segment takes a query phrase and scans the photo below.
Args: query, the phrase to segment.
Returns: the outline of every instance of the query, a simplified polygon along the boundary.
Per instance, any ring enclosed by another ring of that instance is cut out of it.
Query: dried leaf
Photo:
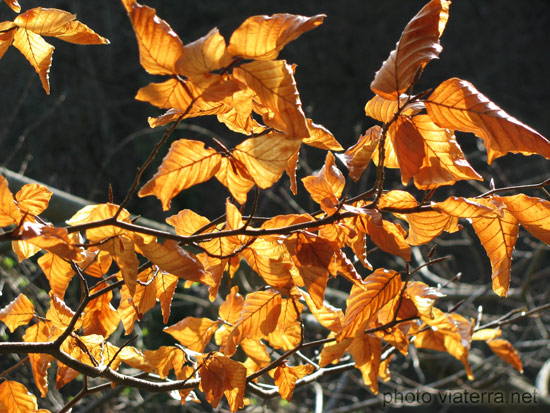
[[[84,311],[82,319],[83,334],[88,335],[96,334],[108,338],[113,334],[117,328],[120,322],[120,317],[116,310],[112,306],[111,301],[113,297],[113,291],[108,291],[97,298],[89,302]],[[104,285],[100,285],[89,291],[92,294],[106,287]]]
[[[47,354],[33,353],[28,354],[30,361],[35,383],[41,393],[41,397],[45,397],[48,390],[47,372],[54,358],[53,356]],[[23,337],[24,342],[46,342],[50,339],[49,335],[50,335],[51,326],[46,322],[39,321],[35,324],[27,328]]]
[[[43,88],[48,95],[50,91],[49,80],[49,72],[51,64],[54,47],[48,43],[39,35],[29,30],[20,28],[15,32],[13,44],[25,57],[34,68],[41,80]]]
[[[348,349],[348,350],[353,357],[357,368],[361,371],[364,383],[369,386],[371,390],[374,394],[378,394],[378,376],[381,357],[381,353],[382,347],[380,339],[369,334],[364,334],[354,339]]]
[[[354,181],[358,181],[361,175],[370,162],[374,152],[377,147],[382,135],[382,128],[376,125],[368,129],[364,135],[360,136],[357,143],[353,146],[346,150],[344,154],[339,154],[340,159],[345,163],[349,170],[349,175]]]
[[[520,223],[529,233],[546,244],[550,244],[550,202],[546,200],[529,196],[522,194],[517,194],[506,197],[498,197],[498,200],[504,203],[507,209]]]
[[[308,117],[307,121],[307,125],[310,135],[309,137],[304,139],[302,143],[318,148],[326,150],[341,151],[344,149],[338,142],[330,131],[323,126],[315,123],[310,119]]]
[[[187,76],[191,76],[220,69],[230,64],[232,60],[230,56],[226,53],[226,48],[225,39],[219,33],[218,29],[214,28],[207,34],[199,39],[184,46],[182,55],[176,63],[177,72]]]
[[[526,155],[539,154],[548,159],[550,158],[550,142],[537,132],[506,113],[482,94],[469,82],[456,78],[451,78],[439,85],[425,102],[428,114],[432,121],[440,127],[473,133],[482,139],[487,150],[488,161],[489,165],[493,160],[510,152]]]
[[[509,341],[504,339],[492,339],[487,341],[487,343],[495,354],[508,363],[521,373],[523,373],[523,369],[522,364],[517,351]]]
[[[296,381],[313,372],[313,365],[301,365],[293,367],[288,366],[284,363],[275,369],[274,376],[274,383],[278,386],[281,397],[289,402],[292,397],[296,382]]]
[[[313,200],[320,204],[322,209],[328,214],[336,212],[339,203],[338,199],[342,194],[345,184],[345,178],[335,164],[335,159],[332,153],[328,151],[326,158],[325,163],[321,170],[313,176],[309,176],[302,179],[303,184],[310,194]]]
[[[24,294],[20,293],[14,300],[0,310],[0,321],[4,322],[12,334],[16,328],[23,325],[27,325],[34,316],[34,307],[32,303]]]
[[[4,380],[0,385],[0,402],[5,408],[7,413],[26,412],[36,412],[38,408],[36,397],[31,393],[27,389],[24,385],[18,382],[9,380]]]
[[[202,353],[205,349],[220,322],[204,318],[187,317],[177,323],[168,327],[165,327],[163,331],[171,335],[181,343],[185,347],[191,350]]]

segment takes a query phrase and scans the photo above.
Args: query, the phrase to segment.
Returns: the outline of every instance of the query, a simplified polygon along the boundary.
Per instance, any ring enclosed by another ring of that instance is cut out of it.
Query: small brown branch
[[[7,375],[28,361],[29,361],[29,357],[27,354],[27,356],[23,358],[17,362],[12,366],[8,368],[1,373],[0,374],[0,378],[1,378]]]
[[[550,185],[550,178],[536,184],[522,185],[514,186],[499,188],[492,189],[482,194],[477,196],[476,198],[484,198],[492,195],[498,193],[512,191],[517,192],[525,190],[534,189],[544,189],[544,187]]]

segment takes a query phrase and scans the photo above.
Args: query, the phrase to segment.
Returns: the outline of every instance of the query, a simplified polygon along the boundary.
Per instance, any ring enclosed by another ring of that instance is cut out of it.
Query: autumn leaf
[[[137,275],[137,281],[135,291],[132,295],[127,285],[123,286],[120,291],[120,301],[117,312],[123,324],[126,334],[131,334],[136,320],[142,320],[143,316],[156,305],[156,299],[158,295],[157,288],[157,279],[162,276],[158,270],[152,268],[148,268]]]
[[[245,59],[264,60],[269,60],[276,59],[279,53],[284,47],[287,44],[298,37],[305,32],[313,29],[322,24],[325,16],[321,14],[311,17],[306,17],[297,15],[283,14],[277,14],[270,16],[254,16],[245,20],[238,29],[234,31],[230,39],[228,49],[228,53],[233,56]]]
[[[259,61],[243,64],[233,70],[233,76],[255,92],[262,106],[269,110],[269,115],[261,114],[265,124],[282,132],[290,138],[300,140],[310,136],[305,115],[302,109],[301,101],[297,90],[292,67],[283,60],[269,61]]]
[[[364,383],[369,386],[374,395],[378,393],[378,375],[381,358],[381,353],[382,347],[380,339],[369,334],[363,334],[362,336],[356,337],[354,339],[348,348],[349,353],[353,356],[357,368],[361,371]]]
[[[18,13],[21,11],[21,7],[18,2],[17,0],[4,0],[4,1],[14,12]]]
[[[328,152],[323,167],[315,174],[302,179],[303,184],[310,194],[312,199],[319,204],[328,215],[337,211],[339,202],[338,200],[342,193],[345,185],[345,179],[342,173],[335,164],[335,156],[330,152]]]
[[[419,170],[422,165],[425,154],[424,140],[413,122],[407,117],[403,116],[399,116],[396,121],[391,124],[389,128],[388,133],[402,176],[402,181],[403,185],[407,185],[409,181]]]
[[[63,299],[66,290],[75,273],[71,266],[70,262],[52,253],[48,252],[38,259],[38,263],[49,282],[51,291],[52,291],[59,297]]]
[[[154,177],[145,184],[139,192],[139,197],[144,197],[150,195],[155,195],[162,203],[164,211],[170,209],[170,201],[180,192],[190,187],[208,180],[215,175],[219,166],[221,159],[221,155],[211,148],[205,148],[204,143],[199,141],[180,139],[172,144],[160,167]]]
[[[517,370],[521,373],[523,373],[523,369],[522,364],[517,351],[509,341],[504,339],[492,339],[487,341],[487,343],[493,352],[502,359],[511,365]]]
[[[377,269],[374,273],[368,276],[365,281],[363,288],[354,285],[347,301],[347,307],[343,322],[343,329],[338,333],[337,338],[339,342],[346,338],[355,336],[362,333],[361,331],[365,326],[389,300],[399,293],[401,286],[401,278],[399,273],[392,270],[381,269]]]
[[[28,354],[30,361],[33,375],[36,385],[41,393],[41,397],[45,397],[48,390],[47,372],[54,358],[53,356],[47,354],[33,353]],[[26,342],[48,342],[50,339],[51,324],[47,322],[39,321],[26,329],[23,339]]]
[[[144,352],[144,357],[148,365],[152,367],[155,372],[164,380],[172,369],[177,373],[181,368],[186,359],[184,352],[179,348],[172,346],[162,346],[156,350],[148,350]]]
[[[403,32],[395,50],[391,52],[389,57],[383,64],[381,68],[376,74],[371,86],[372,91],[387,99],[395,100],[410,87],[429,61],[438,57],[442,49],[439,40],[442,34],[449,16],[448,9],[451,1],[439,0],[432,0],[422,8],[412,20],[408,23]]]
[[[32,215],[40,215],[47,207],[52,194],[50,190],[43,186],[38,184],[26,184],[16,193],[15,198],[20,209],[20,210],[28,213]]]
[[[429,242],[438,236],[444,231],[452,233],[458,231],[463,227],[458,225],[458,218],[439,211],[427,211],[416,213],[406,214],[406,219],[409,225],[409,233],[406,242],[411,245],[421,245]]]
[[[236,347],[243,338],[258,339],[264,338],[276,328],[281,310],[282,299],[280,293],[269,290],[267,291],[259,291],[251,293],[247,295],[239,318],[228,337],[227,342],[223,348],[224,354],[229,355],[234,354]]]
[[[550,202],[546,200],[528,196],[524,194],[517,194],[511,196],[496,198],[505,204],[507,209],[520,223],[530,234],[546,244],[550,244]]]
[[[299,301],[292,299],[283,299],[281,305],[281,309],[278,321],[275,330],[267,336],[267,340],[272,347],[287,351],[299,346],[302,339],[302,333],[301,314],[304,306]]]
[[[374,152],[377,147],[382,135],[382,128],[376,125],[367,130],[364,135],[360,136],[357,143],[343,153],[338,155],[341,160],[345,163],[349,171],[349,175],[354,181],[358,181],[361,175],[370,162]]]
[[[104,243],[99,245],[99,248],[110,253],[120,270],[123,279],[125,284],[128,288],[132,296],[134,294],[137,282],[139,262],[135,250],[135,246],[132,239],[125,235],[120,235]]]
[[[176,63],[177,72],[187,76],[191,76],[214,71],[229,65],[233,59],[226,53],[226,46],[225,39],[219,33],[218,29],[214,28],[207,34],[199,39],[184,46],[182,56],[179,57]]]
[[[477,90],[471,83],[457,78],[451,78],[440,84],[425,102],[426,108],[430,119],[441,128],[445,128],[473,133],[482,139],[487,150],[488,164],[492,163],[494,159],[505,155],[510,152],[526,155],[538,154],[550,159],[550,142],[536,131],[510,116]]]
[[[6,410],[8,412],[35,412],[38,408],[36,397],[31,393],[27,389],[24,385],[18,382],[9,380],[4,380],[0,385],[0,402]]]
[[[179,278],[177,276],[160,271],[156,277],[156,296],[160,303],[163,317],[163,323],[167,325],[170,314],[172,300],[176,289]]]
[[[17,327],[28,324],[34,316],[34,307],[31,301],[24,294],[20,293],[14,300],[0,310],[0,321],[4,322],[12,334]]]
[[[239,160],[234,157],[229,158],[224,156],[221,161],[219,169],[215,175],[216,179],[227,188],[238,203],[242,205],[246,203],[248,192],[255,186],[255,182],[250,175],[246,166]]]
[[[50,291],[50,306],[46,314],[46,319],[51,322],[54,327],[60,331],[64,331],[70,323],[75,314],[75,313],[65,302]],[[75,329],[80,328],[82,324],[80,319],[75,325]]]
[[[200,387],[212,407],[217,407],[224,394],[233,413],[244,406],[244,393],[246,385],[246,367],[240,363],[222,355],[215,354],[213,355],[207,355],[199,359],[200,366],[199,370],[199,374],[201,378]]]
[[[300,291],[310,311],[320,324],[328,329],[333,332],[337,332],[341,330],[344,317],[344,314],[342,310],[334,307],[325,301],[321,307],[317,307],[313,301],[308,293],[304,291]]]
[[[343,147],[339,143],[331,132],[323,126],[315,123],[311,119],[307,118],[307,125],[309,132],[310,136],[304,139],[303,138],[303,143],[320,149],[338,151],[342,151]]]
[[[88,335],[95,334],[100,335],[106,338],[110,337],[116,330],[120,322],[120,317],[116,310],[112,306],[111,301],[113,297],[113,291],[108,291],[95,299],[90,301],[85,308],[82,318],[82,326],[84,335]],[[100,284],[89,292],[92,294],[106,287]]]
[[[187,317],[172,326],[165,327],[163,331],[171,335],[181,343],[185,347],[191,350],[202,353],[206,347],[215,331],[219,323],[220,322],[204,318]]]
[[[284,363],[275,369],[274,376],[274,381],[278,388],[280,394],[283,399],[290,401],[292,397],[296,383],[300,379],[313,372],[313,365],[302,365],[291,367]]]

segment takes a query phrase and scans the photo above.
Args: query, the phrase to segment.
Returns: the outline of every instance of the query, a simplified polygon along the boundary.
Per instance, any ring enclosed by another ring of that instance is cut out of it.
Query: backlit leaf
[[[366,278],[363,288],[354,285],[347,300],[347,307],[344,318],[343,325],[343,329],[337,334],[338,342],[349,337],[354,337],[362,334],[362,330],[368,322],[372,320],[379,310],[396,295],[399,293],[402,284],[400,275],[397,271],[382,269],[378,269]]]
[[[177,276],[160,271],[156,277],[156,294],[161,306],[161,309],[163,317],[163,323],[167,324],[169,319],[172,300],[179,279]]]
[[[319,366],[324,367],[331,363],[337,363],[342,356],[343,356],[354,339],[352,338],[346,338],[341,341],[335,341],[324,344],[320,354]],[[328,338],[335,338],[335,333],[331,333]]]
[[[507,209],[520,223],[529,233],[546,244],[550,244],[550,202],[546,200],[529,196],[522,194],[516,194],[511,196],[497,198],[506,205]]]
[[[300,140],[310,136],[305,115],[302,109],[301,101],[297,90],[292,67],[283,60],[271,61],[257,61],[244,64],[234,69],[233,76],[255,92],[262,105],[270,111],[270,115],[262,115],[264,123],[282,132],[291,138]]]
[[[276,368],[274,374],[274,381],[278,388],[280,394],[283,399],[290,401],[292,397],[296,382],[296,381],[313,372],[313,365],[301,365],[292,367],[288,366],[284,363]]]
[[[429,61],[438,57],[442,49],[439,40],[442,34],[449,16],[448,12],[450,1],[442,0],[432,0],[422,8],[412,20],[408,23],[403,32],[395,50],[391,52],[389,57],[383,64],[380,70],[376,73],[375,78],[371,84],[371,89],[377,94],[387,99],[395,100],[410,87],[418,73],[422,71]]]
[[[303,33],[313,29],[323,23],[324,15],[318,15],[311,17],[306,17],[297,15],[283,14],[275,14],[271,16],[254,16],[245,20],[238,29],[234,31],[230,39],[228,51],[232,56],[240,57],[245,59],[266,60],[276,59],[279,53],[285,45],[299,37]]]
[[[184,352],[179,348],[172,346],[162,346],[156,350],[148,350],[144,352],[145,360],[158,374],[162,379],[166,378],[171,370],[175,370],[177,373],[181,368],[186,359]]]
[[[506,296],[508,290],[510,285],[510,278],[512,254],[518,236],[519,228],[519,222],[510,212],[500,200],[495,198],[491,199],[478,199],[477,202],[493,208],[502,214],[495,217],[488,217],[472,218],[472,225],[491,262],[492,271],[493,289],[495,293],[501,296]]]
[[[48,389],[47,371],[55,357],[47,354],[33,353],[28,354],[30,361],[34,379],[36,385],[40,391],[42,397],[46,396]],[[51,326],[46,322],[40,321],[26,329],[23,339],[26,342],[46,342],[50,340],[50,334]]]
[[[17,192],[15,197],[18,205],[21,210],[33,215],[38,215],[43,212],[46,208],[52,195],[52,192],[44,186],[37,184],[26,184]]]
[[[353,356],[357,368],[361,371],[364,383],[369,386],[374,395],[378,393],[378,376],[381,357],[381,353],[382,347],[380,339],[369,334],[363,334],[362,336],[354,338],[354,339],[348,349],[349,353]]]
[[[326,150],[340,151],[344,149],[342,147],[338,142],[330,131],[323,126],[315,123],[309,118],[307,120],[307,124],[310,135],[309,137],[304,139],[302,143],[318,148]]]
[[[230,56],[226,54],[226,48],[225,39],[219,33],[218,29],[214,28],[208,34],[193,42],[186,44],[183,49],[183,54],[179,59],[176,65],[178,73],[188,76],[196,75],[202,73],[214,71],[230,64],[232,60]]]
[[[0,321],[4,322],[12,334],[17,327],[28,324],[34,316],[34,307],[32,303],[24,294],[20,293],[14,300],[0,310]]]
[[[131,294],[126,284],[121,288],[120,293],[121,297],[119,306],[117,312],[123,324],[126,334],[131,334],[135,321],[141,320],[146,313],[156,305],[157,289],[157,280],[161,275],[160,271],[149,268],[138,274],[137,278],[140,282],[136,283],[135,293]]]
[[[110,253],[120,270],[125,284],[128,288],[132,296],[135,291],[137,281],[139,262],[135,250],[134,241],[125,235],[120,235],[100,245],[99,248]]]
[[[230,406],[231,411],[234,412],[244,407],[244,395],[246,384],[246,367],[240,363],[223,356],[216,354],[212,356],[208,355],[198,360],[200,366],[199,373],[201,380],[199,387],[205,395],[206,399],[213,408],[217,407],[224,394]]]
[[[423,317],[431,319],[434,319],[433,310],[433,306],[436,299],[445,296],[438,290],[423,283],[418,281],[413,281],[408,284],[405,292],[405,296],[410,298],[414,304],[419,314]]]
[[[335,164],[335,159],[332,153],[328,151],[323,167],[316,174],[301,179],[304,185],[310,194],[313,200],[320,204],[322,209],[328,214],[333,213],[338,209],[338,199],[341,195],[345,185],[345,178]]]
[[[237,202],[241,204],[245,204],[248,192],[254,187],[255,183],[253,179],[250,175],[246,166],[239,160],[233,157],[229,158],[223,157],[221,161],[220,166],[215,176],[230,192]]]
[[[462,227],[458,225],[458,218],[451,216],[446,213],[435,211],[428,211],[424,212],[408,214],[407,213],[406,218],[409,225],[409,234],[406,240],[407,243],[411,245],[421,245],[429,242],[439,235],[444,231],[453,233],[461,229]]]
[[[181,343],[185,347],[191,350],[202,353],[205,349],[220,322],[204,318],[187,317],[177,323],[168,327],[165,327],[163,331],[171,335]]]
[[[75,314],[75,312],[65,304],[66,303],[50,291],[50,306],[46,314],[46,319],[52,322],[53,326],[61,331],[65,330],[68,325]],[[80,328],[81,324],[80,320],[75,324],[75,329]]]
[[[117,328],[120,322],[120,318],[118,313],[113,307],[111,303],[113,296],[113,291],[108,291],[97,298],[89,302],[84,311],[82,318],[83,333],[86,335],[96,334],[107,338],[111,336]],[[101,285],[89,291],[91,294],[100,290],[106,286]]]
[[[407,117],[403,116],[399,116],[395,122],[391,124],[388,133],[390,139],[394,150],[402,177],[402,182],[405,186],[409,181],[419,170],[423,162],[425,154],[424,142],[422,136],[412,121]]]
[[[487,341],[487,343],[490,347],[493,352],[502,359],[511,365],[517,370],[523,374],[523,369],[521,361],[518,353],[513,346],[508,340],[502,339],[492,339]]]
[[[302,326],[299,318],[302,312],[304,306],[299,301],[292,299],[282,299],[281,310],[275,330],[268,335],[267,339],[270,345],[274,348],[280,349],[287,351],[299,346],[302,338]]]
[[[81,256],[79,249],[69,237],[67,230],[64,228],[57,228],[27,221],[21,226],[19,232],[19,239],[39,248],[49,251],[64,258],[71,260],[79,260]]]
[[[33,67],[40,77],[43,87],[48,95],[50,91],[49,80],[49,72],[51,64],[54,47],[48,43],[39,35],[29,30],[20,28],[15,32],[13,45],[21,52]]]
[[[199,141],[180,139],[172,144],[168,153],[165,157],[155,176],[145,184],[139,192],[140,197],[154,195],[162,202],[164,211],[169,209],[172,198],[185,189],[208,180],[216,173],[221,159],[221,155],[211,148],[205,148],[204,143]]]
[[[183,45],[179,37],[166,22],[158,17],[155,10],[147,6],[134,2],[127,10],[136,36],[139,48],[140,61],[145,70],[152,74],[164,75],[177,73],[177,68],[176,64],[178,60],[183,54]]]
[[[334,307],[325,301],[322,306],[318,307],[315,304],[308,293],[304,291],[300,291],[307,304],[310,311],[315,317],[320,324],[328,329],[333,332],[337,332],[341,330],[343,324],[344,314],[342,310]]]
[[[66,290],[75,273],[68,261],[52,253],[48,252],[38,259],[38,263],[48,280],[50,285],[50,289],[59,297],[63,299]]]
[[[27,389],[24,385],[16,381],[4,380],[0,385],[0,401],[5,407],[7,413],[30,412],[36,412],[38,408],[36,397],[31,393]]]
[[[526,155],[539,154],[550,159],[550,142],[537,132],[506,113],[482,94],[469,82],[456,78],[451,78],[440,84],[433,92],[425,103],[428,114],[432,121],[440,127],[472,133],[483,139],[487,151],[488,163],[510,152]]]
[[[398,209],[406,209],[415,208],[420,205],[416,200],[413,195],[406,191],[400,190],[393,190],[386,193],[382,194],[379,200],[378,206],[380,210],[387,208]]]
[[[17,0],[4,0],[4,1],[14,12],[18,13],[21,11],[21,7],[18,2]]]
[[[358,181],[361,175],[370,162],[374,152],[380,140],[382,132],[382,128],[376,125],[367,130],[365,134],[359,137],[358,142],[343,153],[338,155],[343,162],[345,163],[349,170],[349,175],[354,181]]]
[[[366,227],[365,229],[371,239],[380,249],[393,255],[401,256],[406,261],[410,261],[411,257],[410,245],[405,241],[406,231],[398,224],[383,219],[380,224],[376,223],[371,217],[367,216],[362,217],[361,221],[366,223]]]
[[[11,22],[2,22],[0,25],[2,32],[0,32],[0,60],[11,45],[12,45],[16,31],[16,26]]]

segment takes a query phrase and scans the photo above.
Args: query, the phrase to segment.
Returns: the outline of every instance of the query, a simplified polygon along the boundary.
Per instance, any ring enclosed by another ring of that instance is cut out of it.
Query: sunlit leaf
[[[43,212],[46,208],[52,195],[52,192],[44,186],[37,184],[26,184],[16,193],[15,197],[18,205],[21,210],[33,215],[38,215]]]
[[[0,310],[0,321],[4,322],[12,334],[18,326],[27,325],[34,316],[34,307],[32,303],[24,294],[20,293],[14,300]]]
[[[183,54],[179,59],[176,65],[177,72],[187,76],[191,76],[202,73],[214,71],[230,64],[232,60],[230,56],[226,54],[226,48],[225,39],[219,33],[218,29],[214,28],[208,34],[193,42],[186,44],[183,49]]]
[[[425,212],[407,214],[406,218],[409,225],[409,233],[406,242],[412,245],[421,245],[429,242],[438,236],[444,231],[453,233],[461,229],[463,227],[458,225],[458,218],[438,211],[427,211]]]
[[[275,330],[267,336],[267,340],[272,347],[286,351],[290,350],[299,346],[302,339],[302,326],[299,318],[302,312],[304,306],[299,301],[292,299],[283,299],[281,306],[281,310]]]
[[[381,308],[399,292],[401,288],[401,280],[400,273],[392,270],[379,269],[367,277],[363,288],[354,285],[347,301],[347,307],[343,323],[343,329],[338,333],[337,338],[340,341],[346,338],[362,334],[362,330],[369,321],[376,315],[378,310]]]
[[[331,363],[336,364],[342,356],[343,356],[354,339],[352,338],[346,338],[341,341],[334,341],[324,344],[320,354],[319,366],[324,367]],[[335,338],[335,333],[331,332],[328,338]]]
[[[110,253],[117,264],[120,270],[125,284],[128,288],[132,296],[135,291],[137,281],[139,262],[135,250],[135,246],[133,240],[125,235],[120,235],[100,245],[99,248]]]
[[[175,324],[164,328],[163,331],[171,335],[181,343],[184,347],[197,352],[203,352],[209,342],[217,327],[220,322],[204,318],[187,317]]]
[[[419,204],[411,193],[401,190],[393,190],[386,193],[382,194],[379,200],[378,207],[381,211],[386,208],[390,208],[398,210],[416,208]]]
[[[451,78],[440,84],[433,92],[425,103],[428,114],[432,121],[440,127],[472,133],[483,139],[487,151],[488,163],[510,152],[526,155],[538,154],[550,159],[550,142],[536,131],[507,114],[482,94],[469,82],[456,78]]]
[[[276,59],[279,53],[285,45],[299,37],[303,33],[313,29],[323,23],[324,15],[318,15],[311,17],[306,17],[297,15],[283,14],[275,14],[271,16],[254,16],[245,20],[238,29],[233,32],[229,42],[228,51],[232,56],[240,57],[245,59],[266,60]]]
[[[433,311],[433,306],[436,299],[445,296],[437,289],[429,286],[424,283],[417,281],[413,281],[408,284],[404,295],[412,300],[419,314],[423,317],[432,319],[434,318]]]
[[[38,408],[36,397],[31,393],[27,389],[24,385],[16,381],[8,380],[4,380],[0,385],[0,401],[5,407],[7,413],[26,412],[35,412]]]
[[[82,318],[83,333],[86,335],[96,334],[107,338],[111,336],[117,328],[120,322],[120,317],[116,310],[112,306],[111,301],[113,297],[113,291],[108,291],[97,298],[89,302],[84,311]],[[106,286],[100,285],[89,292],[92,293],[99,291]]]
[[[360,136],[357,143],[342,154],[338,155],[343,162],[345,163],[349,170],[349,176],[355,181],[357,181],[370,162],[374,152],[381,138],[382,133],[382,129],[377,125],[368,129],[365,134]]]
[[[183,45],[179,37],[166,22],[158,17],[155,10],[147,6],[134,2],[127,10],[138,42],[140,61],[145,70],[152,74],[158,74],[160,75],[177,73],[177,61],[183,54]]]
[[[406,231],[398,224],[385,220],[380,223],[375,222],[370,216],[365,216],[360,220],[366,225],[364,229],[371,239],[380,249],[393,255],[401,256],[406,261],[410,261],[411,257],[410,245],[405,241]]]
[[[52,253],[48,252],[38,259],[38,263],[49,282],[51,291],[63,300],[66,290],[75,273],[68,261]]]
[[[495,339],[496,338],[501,336],[503,331],[499,328],[486,328],[488,329],[484,329],[476,331],[472,336],[472,340],[486,341]]]
[[[28,30],[40,35],[53,36],[63,27],[68,23],[76,18],[77,16],[66,11],[58,9],[37,7],[26,11],[15,18],[14,23],[21,28]]]
[[[71,260],[79,260],[81,257],[79,248],[75,245],[69,237],[67,230],[64,228],[57,228],[40,224],[35,222],[25,221],[18,232],[18,238],[37,247],[51,252],[61,257]]]
[[[290,401],[294,391],[296,381],[313,372],[313,365],[301,365],[292,367],[288,366],[284,363],[276,368],[274,374],[274,381],[278,388],[280,394],[283,399]]]
[[[86,25],[79,21],[75,20],[68,23],[60,30],[55,34],[55,38],[71,43],[87,45],[98,44],[110,44],[109,40],[99,35]]]
[[[82,208],[71,217],[72,218],[66,222],[70,225],[78,225],[101,220],[110,219],[117,213],[119,206],[111,203],[104,203],[106,204],[88,205]],[[105,225],[96,228],[86,229],[86,238],[93,242],[99,242],[109,238],[115,237],[119,235],[129,235],[128,231],[119,227],[111,225]],[[130,223],[130,215],[127,210],[123,209],[118,215],[117,220]]]
[[[254,187],[255,183],[253,179],[250,175],[246,166],[239,160],[233,157],[229,158],[223,157],[221,161],[220,166],[215,176],[230,192],[237,202],[241,204],[245,204],[248,192]]]
[[[171,370],[179,371],[186,359],[183,351],[177,347],[171,346],[162,346],[156,350],[148,350],[144,352],[145,360],[158,374],[162,379],[166,378]]]
[[[54,358],[53,356],[47,354],[33,353],[28,354],[30,361],[35,383],[41,393],[41,397],[45,397],[48,390],[47,372]],[[46,342],[50,340],[50,334],[51,326],[46,322],[40,321],[26,329],[23,339],[26,342]]]
[[[344,315],[342,310],[334,307],[325,301],[321,307],[317,307],[307,292],[301,291],[302,296],[303,296],[310,311],[315,317],[320,324],[333,332],[337,332],[341,330],[343,321]]]
[[[322,209],[329,214],[335,212],[338,208],[338,199],[342,194],[345,184],[345,177],[335,164],[335,159],[332,153],[328,151],[323,167],[316,174],[301,179],[304,185],[310,194],[313,200],[320,204]]]
[[[48,95],[50,91],[49,80],[49,72],[51,64],[54,47],[48,43],[39,35],[29,30],[20,28],[15,32],[13,44],[25,57],[34,68],[40,77],[43,87]]]
[[[263,116],[264,123],[282,132],[291,138],[300,140],[310,136],[294,77],[292,67],[283,60],[271,61],[257,61],[244,64],[234,69],[233,76],[255,92],[262,105],[269,109],[270,115]]]
[[[205,148],[204,143],[199,141],[180,139],[173,143],[154,177],[145,184],[139,192],[139,196],[155,195],[162,202],[164,211],[169,209],[172,198],[185,189],[208,180],[216,173],[221,159],[221,155],[211,148]]]
[[[157,279],[162,275],[159,271],[148,268],[138,274],[137,279],[139,281],[136,285],[135,291],[132,295],[125,284],[120,290],[120,301],[117,312],[123,324],[126,334],[130,334],[133,330],[134,324],[137,320],[141,321],[144,315],[156,305],[157,289]],[[173,277],[177,279],[174,275]]]
[[[0,28],[3,30],[0,33],[0,60],[11,45],[12,45],[16,31],[16,26],[11,22],[4,22],[0,24]],[[8,23],[11,27],[5,27],[4,23]]]
[[[18,13],[21,11],[21,7],[17,0],[4,0],[4,1],[14,12]]]
[[[246,367],[240,363],[229,358],[215,354],[199,358],[199,373],[201,380],[199,387],[205,395],[206,399],[213,408],[217,407],[224,394],[230,406],[231,411],[234,412],[244,407],[244,393],[246,385]]]
[[[397,100],[400,95],[408,89],[430,60],[437,58],[442,49],[439,40],[442,34],[449,16],[448,12],[450,1],[440,0],[432,0],[421,9],[405,28],[395,50],[391,52],[389,57],[383,64],[380,70],[376,73],[375,78],[371,84],[371,89],[377,94],[387,99]]]
[[[167,325],[170,314],[172,299],[179,279],[177,276],[160,271],[156,277],[156,294],[161,306],[161,309],[163,317],[163,323]]]
[[[304,139],[302,143],[318,148],[326,150],[340,151],[344,149],[338,142],[330,131],[323,126],[315,123],[311,119],[307,118],[307,124],[310,135],[309,137]]]
[[[260,339],[264,338],[276,328],[281,310],[282,299],[280,293],[269,290],[267,291],[259,291],[251,293],[247,295],[239,318],[228,337],[227,342],[223,349],[225,354],[230,355],[234,354],[236,347],[243,338]]]
[[[396,121],[391,124],[388,131],[401,173],[403,185],[406,185],[409,181],[419,170],[423,162],[425,155],[425,150],[423,138],[413,122],[407,117],[403,116],[399,116]]]
[[[488,217],[472,218],[472,225],[491,262],[492,271],[493,289],[495,293],[501,296],[506,296],[508,290],[510,285],[510,278],[512,254],[519,232],[519,223],[517,219],[496,197],[492,199],[479,199],[478,202],[493,208],[502,214],[495,217]]]
[[[517,194],[512,196],[502,197],[498,197],[499,201],[503,202],[506,206],[508,210],[520,223],[529,233],[546,244],[550,244],[550,202],[546,200],[529,196],[522,194]]]
[[[52,322],[53,326],[61,331],[65,330],[71,321],[75,313],[72,309],[67,306],[65,302],[50,291],[50,306],[46,314],[46,319]],[[75,324],[75,329],[80,328],[81,324],[81,319]]]
[[[380,339],[369,334],[364,334],[354,339],[348,349],[349,353],[354,357],[356,367],[361,371],[364,383],[369,386],[374,395],[378,393],[378,375],[380,363],[382,346]]]
[[[511,365],[517,370],[523,374],[523,369],[522,364],[517,351],[509,341],[504,339],[492,339],[487,341],[487,343],[490,347],[493,352],[502,359]]]

